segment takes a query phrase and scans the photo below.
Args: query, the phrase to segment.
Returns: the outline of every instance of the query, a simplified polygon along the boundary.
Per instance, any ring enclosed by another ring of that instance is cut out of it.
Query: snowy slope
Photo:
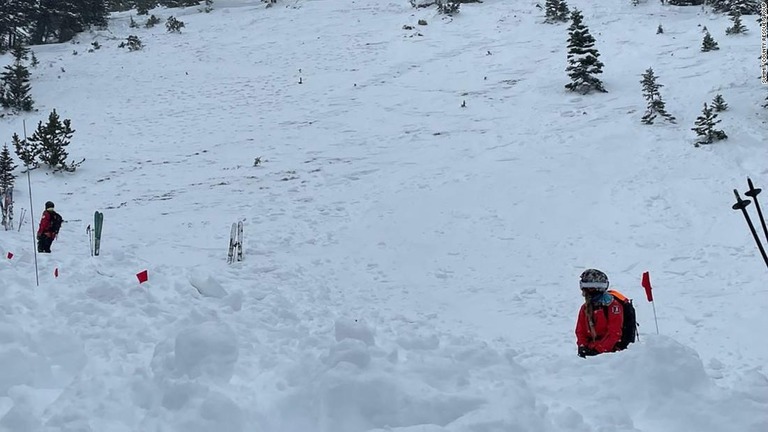
[[[765,93],[759,82],[757,23],[748,18],[749,35],[725,36],[728,19],[699,10],[648,3],[577,1],[606,64],[603,78],[609,93],[582,96],[564,92],[567,25],[546,25],[534,2],[489,1],[464,6],[453,20],[399,1],[285,1],[268,10],[260,1],[217,1],[210,15],[191,9],[152,11],[163,20],[172,14],[187,23],[181,34],[128,26],[129,13],[114,15],[109,30],[80,35],[76,43],[34,47],[42,65],[33,71],[33,91],[39,112],[0,119],[3,139],[32,128],[54,108],[77,129],[69,155],[87,160],[75,174],[31,173],[35,223],[49,198],[67,221],[49,256],[37,255],[41,283],[36,287],[30,223],[0,236],[0,252],[15,255],[0,262],[0,365],[0,428],[10,431],[204,431],[343,432],[530,431],[755,432],[768,430],[768,351],[761,330],[768,328],[766,271],[741,215],[731,209],[734,188],[745,191],[747,177],[768,188],[767,113],[757,107]],[[577,357],[573,331],[579,306],[578,275],[588,266],[606,270],[614,286],[636,300],[642,339],[627,351],[583,360]],[[730,105],[720,124],[731,138],[710,147],[694,148],[691,128],[703,105],[719,92]],[[644,107],[639,79],[652,66],[677,125],[641,125]],[[225,257],[230,223],[245,221],[245,262],[227,266]],[[101,257],[89,257],[86,227],[97,209],[106,214]],[[651,271],[660,335],[656,335],[652,310],[639,285],[641,272]],[[25,176],[18,177],[15,193],[17,212],[30,205]],[[129,34],[138,34],[147,48],[133,53],[116,46]],[[710,30],[722,49],[701,54],[702,25]],[[150,281],[139,285],[134,274],[146,268]],[[94,40],[103,48],[86,52]]]

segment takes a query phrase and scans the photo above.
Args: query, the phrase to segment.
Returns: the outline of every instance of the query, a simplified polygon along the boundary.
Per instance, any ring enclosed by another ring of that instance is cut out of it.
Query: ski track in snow
[[[407,2],[286,2],[266,10],[260,2],[217,1],[210,15],[192,9],[152,11],[163,20],[172,13],[187,23],[181,34],[167,34],[162,23],[153,29],[129,29],[129,12],[114,15],[109,30],[82,34],[78,43],[34,47],[42,65],[31,72],[39,112],[0,120],[8,139],[26,118],[28,133],[53,107],[77,129],[69,156],[87,160],[75,175],[32,173],[36,223],[41,203],[51,198],[67,221],[51,255],[37,255],[41,287],[34,286],[34,257],[27,243],[30,226],[2,235],[0,249],[16,254],[0,264],[0,365],[0,429],[18,431],[451,431],[762,431],[768,429],[767,350],[758,341],[765,319],[765,271],[741,215],[731,210],[733,188],[744,189],[747,176],[766,187],[765,114],[758,111],[757,56],[755,38],[724,36],[728,20],[698,8],[578,2],[605,62],[606,94],[583,96],[564,92],[566,25],[543,25],[540,11],[531,5],[488,0],[480,5],[465,4],[456,18],[443,18],[430,9],[411,9]],[[584,267],[604,268],[616,288],[636,299],[642,340],[623,353],[582,360],[575,356],[573,328],[580,301],[576,280]],[[732,107],[720,116],[730,139],[711,147],[693,148],[690,124],[718,91]],[[652,65],[677,125],[641,126],[640,74]],[[224,255],[231,222],[245,221],[245,261],[228,266]],[[106,214],[101,257],[89,257],[85,228],[97,208]],[[647,269],[655,286],[660,336],[638,280]],[[722,50],[700,54],[700,25],[708,26]],[[134,54],[116,47],[129,34],[138,34],[147,48]],[[28,202],[25,177],[16,179],[16,212]],[[147,268],[150,282],[138,286],[134,273]],[[86,53],[94,39],[104,47]],[[667,33],[654,35],[659,22]]]

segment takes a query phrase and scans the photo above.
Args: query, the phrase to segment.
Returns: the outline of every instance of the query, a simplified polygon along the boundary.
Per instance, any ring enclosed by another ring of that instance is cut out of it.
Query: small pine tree
[[[741,20],[741,15],[738,11],[731,13],[731,17],[733,25],[725,30],[725,34],[742,34],[747,32],[748,30],[743,24]]]
[[[713,110],[717,112],[721,112],[727,110],[728,106],[723,97],[721,94],[717,94],[714,98],[712,102],[712,106]]]
[[[213,6],[214,0],[205,0],[204,5],[205,3],[203,10],[205,13],[209,13],[213,10]]]
[[[13,190],[15,177],[13,171],[16,167],[6,144],[0,152],[0,208],[2,212],[2,225],[6,231],[13,229]]]
[[[663,28],[661,24],[659,24],[657,28],[656,34],[663,34],[664,32]]]
[[[147,19],[147,20],[145,24],[145,28],[151,28],[160,23],[161,21],[158,17],[153,14]]]
[[[640,82],[643,87],[643,95],[648,103],[646,111],[641,120],[645,124],[652,124],[658,114],[671,123],[676,123],[675,117],[666,112],[665,103],[662,99],[659,90],[663,85],[656,82],[657,78],[654,74],[652,68],[648,68],[642,76],[643,78]]]
[[[567,4],[564,0],[547,0],[545,4],[545,23],[565,22],[569,21],[568,20],[570,11],[569,10]]]
[[[125,41],[121,42],[118,46],[119,48],[123,48],[127,47],[129,51],[137,51],[142,49],[143,45],[141,41],[137,36],[133,35],[129,35]]]
[[[11,50],[11,53],[15,61],[21,63],[21,62],[29,59],[29,55],[31,51],[29,48],[20,43],[15,43]]]
[[[31,88],[30,83],[30,71],[18,60],[11,65],[4,66],[5,72],[0,73],[0,87],[4,88],[0,98],[0,104],[5,108],[9,108],[24,111],[32,111],[34,103],[30,94]]]
[[[719,50],[719,47],[716,41],[712,38],[711,34],[707,31],[703,39],[701,51],[706,52],[714,50]]]
[[[583,16],[579,10],[575,9],[571,14],[571,18],[572,22],[569,28],[568,51],[567,58],[569,65],[566,69],[572,82],[564,86],[569,90],[586,94],[593,90],[601,92],[607,92],[603,85],[602,81],[595,76],[601,73],[604,65],[599,59],[600,54],[594,47],[595,40],[590,34],[588,29],[583,23]]]
[[[8,189],[13,189],[15,177],[13,172],[16,167],[9,151],[7,144],[5,144],[0,152],[0,195],[3,195]]]
[[[27,169],[33,169],[38,167],[37,158],[40,152],[40,151],[37,145],[32,143],[25,139],[21,139],[15,132],[11,139],[15,149],[15,153],[24,164]]]
[[[56,171],[62,170],[69,171],[74,171],[81,162],[76,164],[71,164],[67,163],[68,153],[65,148],[70,144],[71,137],[75,131],[71,127],[71,121],[68,119],[61,120],[55,109],[49,115],[48,123],[44,125],[40,121],[34,135],[27,140],[32,144],[36,146],[40,149],[38,157],[40,161]]]
[[[699,140],[694,145],[697,147],[702,144],[710,144],[717,140],[727,139],[727,136],[724,131],[715,129],[715,125],[722,120],[717,119],[717,115],[705,102],[701,116],[697,117],[694,128],[690,128],[699,136]]]
[[[556,17],[558,21],[566,22],[569,20],[571,12],[565,0],[560,0],[557,10]]]
[[[132,28],[138,28],[139,26],[133,18],[133,16],[130,17],[129,27]]]
[[[181,33],[181,28],[184,28],[185,26],[184,22],[179,20],[172,16],[170,16],[167,20],[165,25],[168,32],[177,33]]]
[[[31,52],[31,61],[30,65],[34,68],[35,68],[39,65],[39,61],[36,56],[34,52]]]
[[[459,13],[461,4],[461,0],[436,0],[437,8],[438,13],[447,15],[451,15]]]

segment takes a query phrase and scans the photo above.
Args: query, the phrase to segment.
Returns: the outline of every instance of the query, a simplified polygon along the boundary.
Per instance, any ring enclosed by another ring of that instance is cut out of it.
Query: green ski
[[[103,221],[103,213],[96,211],[94,215],[94,255],[97,256],[99,255]]]

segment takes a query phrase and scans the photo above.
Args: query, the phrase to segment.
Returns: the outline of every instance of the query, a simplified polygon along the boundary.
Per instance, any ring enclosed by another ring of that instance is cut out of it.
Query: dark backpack
[[[631,299],[614,290],[607,291],[623,306],[623,319],[622,334],[621,338],[614,348],[618,351],[626,349],[630,343],[634,343],[637,338],[637,329],[636,312]],[[607,320],[608,318],[608,309],[607,306],[603,308]]]
[[[50,231],[54,233],[54,234],[58,234],[63,221],[63,219],[58,213],[54,211],[50,211],[51,222],[50,223]]]

